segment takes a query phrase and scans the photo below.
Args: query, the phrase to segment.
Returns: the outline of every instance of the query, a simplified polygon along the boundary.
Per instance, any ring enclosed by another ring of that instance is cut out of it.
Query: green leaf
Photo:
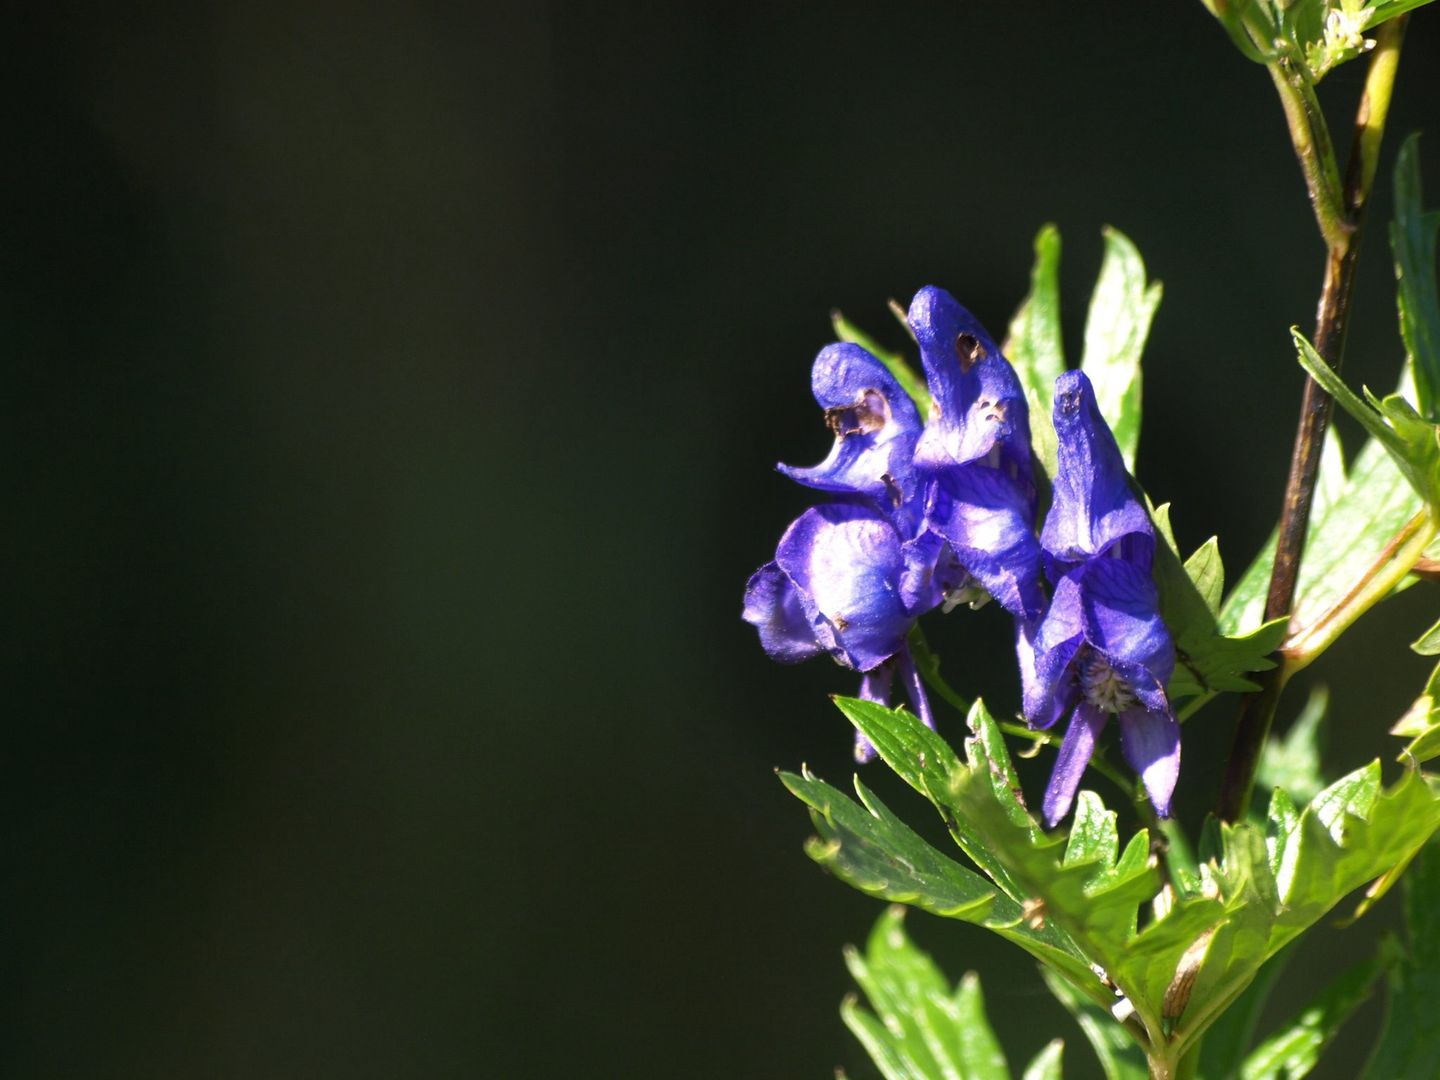
[[[1275,621],[1233,638],[1220,631],[1216,614],[1224,573],[1215,538],[1205,543],[1182,564],[1169,521],[1169,504],[1150,508],[1161,543],[1156,544],[1154,571],[1160,598],[1161,614],[1176,643],[1178,663],[1168,690],[1173,701],[1225,691],[1244,691],[1258,688],[1246,675],[1275,666],[1267,656],[1277,648],[1284,631],[1283,621]]]
[[[1264,828],[1246,823],[1214,826],[1198,888],[1171,895],[1145,927],[1137,927],[1137,910],[1159,894],[1161,878],[1143,829],[1116,856],[1109,815],[1094,795],[1083,798],[1073,837],[1043,832],[1027,811],[998,727],[980,701],[970,711],[964,761],[935,733],[906,711],[843,698],[838,704],[891,768],[937,807],[953,838],[996,884],[996,888],[928,847],[857,782],[864,809],[808,775],[783,779],[810,806],[819,836],[810,846],[811,855],[858,888],[983,925],[1025,948],[1097,1006],[1129,1009],[1127,1031],[1176,1060],[1244,992],[1264,964],[1355,889],[1401,867],[1440,826],[1440,800],[1411,768],[1390,789],[1382,789],[1378,761],[1319,792],[1302,811],[1277,789]]]
[[[1061,978],[1042,968],[1042,976],[1049,990],[1073,1016],[1095,1052],[1107,1080],[1148,1080],[1150,1073],[1146,1058],[1133,1037],[1106,1009],[1080,994]]]
[[[995,887],[992,883],[933,848],[894,815],[858,778],[854,783],[863,806],[806,771],[801,774],[780,773],[782,784],[809,806],[817,835],[805,845],[808,856],[857,890],[893,902],[910,904],[940,916],[981,925],[1017,944],[1037,958],[1081,979],[1090,973],[1075,946],[1054,926],[1033,927],[1027,923],[1021,903]]]
[[[1195,586],[1198,593],[1205,602],[1212,616],[1218,616],[1224,589],[1224,572],[1218,549],[1218,538],[1212,536],[1185,561],[1184,568]]]
[[[1328,435],[1298,579],[1291,624],[1297,629],[1312,624],[1346,594],[1371,568],[1393,538],[1422,507],[1422,500],[1382,443],[1374,439],[1367,440],[1346,475],[1338,441]],[[1219,621],[1222,630],[1233,633],[1259,625],[1275,550],[1274,533],[1226,600]],[[1408,374],[1400,385],[1409,385]]]
[[[1319,739],[1329,700],[1328,690],[1322,683],[1312,688],[1305,706],[1283,739],[1272,738],[1266,741],[1257,770],[1257,785],[1263,788],[1280,788],[1299,801],[1310,801],[1325,785],[1320,769]]]
[[[890,812],[857,778],[856,787],[864,803],[863,807],[806,771],[799,775],[781,772],[780,779],[791,792],[811,807],[817,837],[806,846],[810,857],[859,890],[889,901],[912,904],[938,915],[963,919],[984,924],[1000,900],[999,924],[1019,922],[1020,908],[999,895],[991,883],[936,850]]]
[[[853,948],[846,949],[846,964],[877,1015],[868,1013],[851,997],[842,1004],[842,1017],[888,1080],[1010,1080],[1006,1060],[986,1016],[979,980],[974,973],[967,974],[953,993],[933,960],[910,941],[903,928],[904,909],[893,905],[877,920],[863,956]]]
[[[1440,290],[1437,286],[1437,233],[1440,229],[1440,211],[1423,211],[1422,186],[1418,148],[1419,136],[1417,132],[1406,138],[1397,157],[1394,171],[1395,217],[1390,227],[1390,242],[1394,256],[1401,333],[1413,368],[1419,411],[1432,420],[1439,419],[1436,396],[1440,394]]]
[[[1277,542],[1277,532],[1273,530],[1265,545],[1236,584],[1222,606],[1218,622],[1222,631],[1230,635],[1251,630],[1261,625]],[[1347,484],[1346,468],[1340,440],[1333,424],[1326,429],[1316,487],[1313,495],[1311,517],[1306,545],[1306,556],[1301,565],[1301,586],[1305,583],[1309,554],[1320,527],[1333,506],[1345,495]],[[1388,464],[1389,460],[1382,451],[1379,458]]]
[[[1429,505],[1440,504],[1440,428],[1423,420],[1400,394],[1393,394],[1380,401],[1365,390],[1366,401],[1354,394],[1335,371],[1321,358],[1298,328],[1292,328],[1300,365],[1344,409],[1351,414],[1390,455],[1417,495]]]
[[[1082,367],[1093,384],[1100,409],[1112,429],[1128,470],[1133,473],[1141,419],[1141,353],[1163,289],[1158,281],[1147,285],[1143,260],[1133,243],[1118,230],[1108,226],[1104,231],[1105,253],[1087,317]]]
[[[1264,64],[1271,61],[1278,31],[1270,15],[1271,7],[1256,0],[1203,0],[1205,5],[1221,24],[1235,45],[1245,57],[1255,62]]]
[[[1236,1076],[1252,1042],[1259,1019],[1271,992],[1294,952],[1294,948],[1284,950],[1265,964],[1251,983],[1211,1026],[1202,1045],[1199,1075],[1216,1080]]]
[[[1432,842],[1422,851],[1405,878],[1405,916],[1408,946],[1402,959],[1391,968],[1387,988],[1387,1014],[1379,1040],[1362,1076],[1381,1080],[1429,1080],[1440,1075],[1440,844]]]
[[[1327,986],[1314,1000],[1263,1042],[1246,1058],[1240,1071],[1241,1080],[1298,1080],[1312,1071],[1325,1047],[1333,1040],[1342,1024],[1369,998],[1386,965],[1378,955],[1349,969]]]
[[[1406,713],[1391,729],[1391,733],[1411,740],[1399,756],[1400,761],[1418,764],[1440,756],[1440,664],[1431,673],[1424,689]]]
[[[1261,964],[1297,938],[1353,890],[1405,864],[1440,826],[1440,804],[1417,771],[1409,769],[1389,790],[1381,788],[1378,761],[1342,778],[1320,793],[1298,815],[1288,797],[1278,790],[1272,800],[1265,834],[1251,824],[1220,825],[1223,859],[1203,868],[1225,911],[1195,981],[1183,1027],[1193,1038],[1249,984]]]
[[[880,346],[873,338],[848,321],[837,308],[831,314],[832,326],[839,341],[857,344],[883,362],[916,405],[922,419],[929,415],[930,405],[930,396],[925,379],[898,353]]]
[[[1062,1040],[1056,1038],[1046,1045],[1031,1061],[1024,1072],[1022,1080],[1062,1080],[1062,1060],[1064,1045]]]
[[[1023,386],[1036,391],[1036,412],[1043,417],[1050,417],[1055,380],[1065,371],[1060,314],[1059,276],[1061,241],[1059,230],[1052,224],[1046,224],[1034,240],[1035,261],[1032,269],[1030,291],[1012,318],[1004,351],[1018,375]],[[1039,425],[1039,419],[1032,415],[1032,424]]]
[[[1411,649],[1418,654],[1427,656],[1440,654],[1440,621],[1436,622],[1418,639],[1411,645]]]

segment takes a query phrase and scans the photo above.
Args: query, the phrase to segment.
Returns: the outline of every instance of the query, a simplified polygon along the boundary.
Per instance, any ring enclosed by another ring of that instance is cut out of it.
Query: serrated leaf
[[[1218,548],[1218,537],[1212,536],[1185,561],[1184,569],[1194,584],[1198,594],[1204,600],[1212,615],[1218,616],[1224,589],[1224,571]]]
[[[1345,1021],[1370,997],[1385,967],[1379,957],[1374,957],[1349,969],[1331,983],[1309,1004],[1266,1039],[1247,1056],[1240,1070],[1241,1080],[1299,1080],[1313,1070],[1326,1046],[1332,1041]]]
[[[1082,367],[1093,385],[1100,411],[1111,427],[1128,469],[1133,473],[1141,419],[1141,353],[1163,289],[1158,281],[1147,285],[1143,261],[1134,244],[1119,230],[1108,226],[1104,231],[1105,253],[1088,312]]]
[[[802,774],[780,773],[780,779],[790,791],[810,807],[818,838],[806,847],[810,857],[862,892],[895,902],[913,904],[933,913],[983,924],[999,904],[998,923],[1018,922],[1021,912],[1014,902],[1002,897],[991,883],[933,848],[888,810],[880,800],[855,780],[867,807],[863,807],[806,771]]]
[[[1393,538],[1422,507],[1422,500],[1383,445],[1373,438],[1365,443],[1346,476],[1337,441],[1328,438],[1301,562],[1292,617],[1293,629],[1311,625],[1351,590],[1371,568]],[[1274,533],[1226,600],[1218,623],[1224,631],[1231,633],[1259,624],[1275,550]],[[1401,379],[1402,387],[1409,384],[1408,374]]]
[[[1148,1080],[1150,1073],[1146,1058],[1133,1037],[1106,1009],[1080,994],[1062,979],[1042,968],[1041,974],[1050,991],[1075,1019],[1100,1062],[1106,1080]]]
[[[1418,149],[1419,134],[1413,133],[1403,142],[1394,167],[1395,218],[1390,227],[1390,241],[1394,258],[1397,283],[1397,301],[1401,332],[1413,370],[1420,413],[1432,419],[1439,419],[1436,396],[1440,394],[1440,291],[1437,287],[1437,233],[1440,229],[1440,212],[1423,210],[1421,173]]]
[[[1064,865],[1073,866],[1098,862],[1108,869],[1115,865],[1119,851],[1116,813],[1106,809],[1098,794],[1083,789],[1078,796],[1068,841],[1063,858]]]
[[[1064,1045],[1062,1040],[1056,1038],[1046,1045],[1026,1067],[1022,1080],[1062,1080],[1062,1061]]]
[[[1030,291],[1012,318],[1004,351],[1025,388],[1036,391],[1031,420],[1033,426],[1042,426],[1041,419],[1050,417],[1055,381],[1065,370],[1060,313],[1059,273],[1061,250],[1060,232],[1052,223],[1041,228],[1034,241],[1035,261],[1032,268]]]
[[[1399,761],[1419,764],[1440,756],[1440,664],[1431,673],[1424,689],[1404,715],[1390,730],[1391,734],[1409,738],[1409,742],[1399,756]]]
[[[1088,977],[1088,967],[1072,943],[1054,926],[1032,927],[1025,922],[1022,905],[982,877],[938,851],[896,817],[858,778],[854,783],[864,806],[805,771],[799,775],[781,772],[780,779],[789,790],[809,806],[817,835],[806,845],[806,854],[834,875],[860,891],[884,900],[912,905],[940,916],[978,924],[1016,943],[1036,957],[1076,977]]]
[[[1433,842],[1426,846],[1404,878],[1405,912],[1408,947],[1403,958],[1390,969],[1387,990],[1387,1012],[1380,1037],[1363,1075],[1376,1080],[1427,1080],[1440,1075],[1440,844]]]
[[[1312,690],[1303,709],[1283,738],[1270,737],[1263,748],[1257,770],[1257,784],[1264,788],[1282,788],[1299,801],[1308,802],[1325,786],[1320,769],[1319,739],[1329,700],[1328,688],[1318,683]]]
[[[899,384],[913,400],[922,418],[929,416],[930,396],[925,379],[898,353],[879,345],[875,339],[854,325],[838,309],[831,312],[832,325],[838,340],[858,345],[884,363]]]
[[[903,927],[904,908],[891,906],[881,917],[871,933],[864,956],[852,948],[846,950],[846,964],[877,1015],[871,1016],[851,997],[842,1004],[842,1017],[886,1077],[898,1076],[908,1080],[1009,1080],[1009,1067],[986,1017],[979,979],[968,973],[953,992],[933,960],[910,941]]]
[[[1150,508],[1160,542],[1156,546],[1154,573],[1160,597],[1160,612],[1175,641],[1178,663],[1168,689],[1172,702],[1209,693],[1254,690],[1257,685],[1245,676],[1249,673],[1271,669],[1275,663],[1267,657],[1278,647],[1285,628],[1279,619],[1240,636],[1227,636],[1220,631],[1216,616],[1216,603],[1224,582],[1217,542],[1212,538],[1182,564],[1169,521],[1169,504]]]
[[[1298,360],[1302,368],[1385,449],[1416,494],[1428,505],[1440,504],[1440,477],[1436,473],[1440,463],[1440,446],[1435,425],[1425,422],[1399,393],[1378,401],[1367,389],[1363,401],[1318,354],[1298,328],[1292,328],[1292,336],[1298,349]]]
[[[1427,656],[1440,654],[1440,621],[1433,625],[1421,637],[1411,644],[1411,649],[1418,654]]]
[[[1199,1076],[1219,1079],[1236,1076],[1251,1044],[1262,1012],[1271,992],[1294,952],[1293,948],[1284,950],[1265,964],[1251,983],[1211,1026],[1202,1045]]]
[[[1265,836],[1253,824],[1221,825],[1223,862],[1207,866],[1207,874],[1226,912],[1213,947],[1196,979],[1191,1009],[1183,1018],[1186,1031],[1196,1035],[1248,985],[1261,964],[1294,940],[1355,889],[1406,863],[1440,826],[1440,804],[1417,771],[1409,770],[1388,790],[1380,788],[1378,762],[1373,762],[1324,789],[1298,816],[1282,791],[1275,793]]]

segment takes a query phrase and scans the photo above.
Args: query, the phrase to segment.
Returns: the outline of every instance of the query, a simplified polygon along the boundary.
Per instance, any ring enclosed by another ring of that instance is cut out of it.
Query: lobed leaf
[[[863,954],[851,947],[845,951],[846,964],[875,1013],[867,1013],[852,996],[841,1005],[842,1017],[885,1077],[903,1080],[1010,1080],[1008,1065],[986,1015],[979,979],[973,972],[966,975],[953,992],[933,960],[910,941],[903,927],[904,908],[892,906],[877,921]]]
[[[1094,386],[1098,405],[1114,434],[1128,470],[1133,473],[1140,432],[1141,408],[1141,353],[1163,290],[1159,282],[1147,283],[1143,261],[1134,244],[1117,229],[1107,226],[1103,232],[1105,247],[1100,273],[1093,291],[1086,324],[1082,366]]]
[[[1222,632],[1217,617],[1220,596],[1223,591],[1224,572],[1215,537],[1208,541],[1182,563],[1169,520],[1169,504],[1150,508],[1160,542],[1156,546],[1155,577],[1160,597],[1160,610],[1177,648],[1177,666],[1168,690],[1173,701],[1224,691],[1246,691],[1258,688],[1246,675],[1275,666],[1268,656],[1278,647],[1285,628],[1278,620],[1233,637]]]

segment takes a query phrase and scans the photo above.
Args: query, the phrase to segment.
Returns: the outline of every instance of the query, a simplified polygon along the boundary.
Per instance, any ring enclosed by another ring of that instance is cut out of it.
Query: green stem
[[[1433,512],[1427,507],[1409,521],[1389,543],[1376,561],[1350,590],[1312,624],[1298,632],[1281,650],[1291,674],[1303,669],[1322,653],[1363,614],[1392,591],[1411,570],[1440,530]]]
[[[1324,282],[1317,312],[1314,348],[1326,364],[1337,371],[1342,360],[1364,209],[1374,178],[1407,18],[1402,16],[1384,24],[1379,31],[1359,104],[1343,192],[1339,192],[1333,148],[1311,84],[1290,65],[1279,62],[1268,65],[1279,92],[1327,251]],[[1292,609],[1323,443],[1334,402],[1313,379],[1307,378],[1279,528],[1279,534],[1265,610],[1265,620],[1288,616]],[[1259,678],[1260,690],[1243,698],[1217,811],[1220,817],[1233,822],[1242,818],[1247,808],[1259,758],[1290,670],[1284,661]]]
[[[1288,59],[1282,58],[1266,65],[1282,104],[1294,149],[1302,169],[1311,203],[1323,238],[1332,250],[1345,245],[1354,227],[1347,219],[1339,174],[1330,133],[1313,87],[1305,73]]]

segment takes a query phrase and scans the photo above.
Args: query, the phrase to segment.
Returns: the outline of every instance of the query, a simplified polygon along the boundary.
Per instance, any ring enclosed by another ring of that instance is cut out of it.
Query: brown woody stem
[[[1310,87],[1289,67],[1271,66],[1327,251],[1324,277],[1312,343],[1320,357],[1336,371],[1341,367],[1364,211],[1376,169],[1407,17],[1402,16],[1384,24],[1379,31],[1357,113],[1343,190],[1336,207],[1331,183],[1336,171],[1329,136]],[[1265,609],[1265,620],[1288,616],[1292,609],[1324,438],[1334,401],[1311,379],[1306,380],[1279,529],[1279,537]],[[1218,809],[1220,818],[1233,821],[1242,817],[1247,807],[1258,761],[1286,681],[1292,672],[1281,654],[1275,669],[1260,676],[1261,689],[1243,699]]]

